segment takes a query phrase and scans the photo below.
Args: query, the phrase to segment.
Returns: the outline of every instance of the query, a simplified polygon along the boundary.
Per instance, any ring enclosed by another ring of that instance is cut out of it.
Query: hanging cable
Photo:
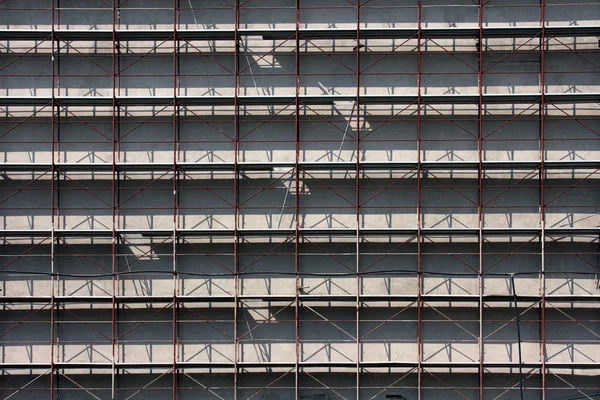
[[[600,271],[600,234],[598,234],[598,254],[596,254],[596,289],[600,289],[600,272],[597,271]]]
[[[559,400],[576,400],[587,399],[591,398],[600,397],[600,393],[596,393],[588,395],[584,394],[584,395],[567,398],[561,399]]]

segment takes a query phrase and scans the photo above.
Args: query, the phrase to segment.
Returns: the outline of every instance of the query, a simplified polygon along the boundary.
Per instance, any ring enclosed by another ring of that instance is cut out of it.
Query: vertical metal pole
[[[116,60],[117,54],[116,47],[117,43],[116,32],[116,16],[117,12],[116,7],[115,0],[112,0],[112,119],[111,123],[112,139],[112,170],[111,193],[112,218],[111,237],[111,270],[112,274],[111,278],[112,282],[111,317],[111,351],[112,355],[111,376],[111,399],[116,399],[115,365],[117,358],[115,338],[116,340],[116,296],[117,284],[115,276],[116,266],[116,253],[118,249],[117,243],[116,226],[116,153],[116,110],[118,106],[116,99],[116,82],[117,64]]]
[[[417,238],[417,332],[417,399],[421,400],[422,396],[422,371],[421,356],[422,352],[421,345],[421,310],[422,312],[421,291],[422,280],[421,271],[421,247],[422,241],[421,198],[421,177],[422,173],[421,168],[421,33],[422,5],[420,0],[418,0],[417,19]]]
[[[478,92],[479,96],[478,107],[478,169],[477,173],[478,177],[478,248],[479,266],[478,285],[479,299],[478,303],[479,313],[479,332],[478,337],[479,359],[479,399],[483,400],[484,396],[484,371],[483,360],[484,356],[483,335],[484,308],[483,297],[483,244],[484,240],[483,231],[483,155],[482,143],[483,137],[483,54],[484,45],[483,40],[483,8],[484,4],[483,0],[479,0],[478,13],[478,24],[479,28],[478,47]]]
[[[546,356],[545,351],[545,309],[546,305],[545,296],[546,287],[545,270],[545,173],[545,72],[545,48],[546,44],[545,35],[545,0],[540,0],[540,20],[541,26],[540,49],[540,82],[541,98],[539,110],[540,126],[540,159],[541,161],[539,175],[540,185],[540,213],[541,239],[541,309],[540,346],[542,390],[542,400],[546,400],[546,369],[545,360]]]
[[[51,257],[50,261],[51,283],[50,331],[50,396],[50,400],[54,400],[54,377],[55,373],[54,360],[54,341],[55,331],[54,327],[55,321],[55,279],[54,275],[55,271],[54,267],[55,235],[55,176],[56,172],[55,159],[55,131],[56,119],[55,115],[56,111],[55,74],[55,39],[55,0],[51,0],[51,40],[52,44],[51,51],[51,86],[52,88],[51,109],[51,175]]]
[[[239,204],[238,192],[239,178],[238,161],[239,139],[239,98],[238,100],[239,81],[239,0],[234,0],[234,117],[234,165],[233,169],[234,177],[234,183],[233,187],[234,195],[234,233],[233,241],[234,283],[234,337],[233,341],[234,351],[234,378],[233,399],[237,400],[238,389],[238,361],[239,357],[238,338],[238,316],[239,268],[238,244]]]
[[[361,234],[360,211],[360,135],[361,128],[360,109],[360,14],[361,0],[356,0],[356,61],[355,65],[356,75],[356,99],[355,103],[356,111],[356,145],[355,188],[356,233],[356,246],[355,248],[356,256],[356,327],[355,331],[356,337],[356,399],[360,399],[360,372],[361,354],[360,331],[360,309],[361,281],[359,273],[360,271],[360,238]]]
[[[177,362],[177,319],[178,301],[177,297],[178,291],[177,264],[176,260],[177,254],[177,246],[178,234],[177,217],[178,213],[177,206],[178,201],[177,190],[178,190],[177,181],[178,174],[177,161],[178,110],[178,82],[179,54],[178,25],[178,0],[173,0],[173,108],[172,135],[173,157],[172,198],[172,226],[173,230],[172,243],[172,262],[173,284],[172,323],[172,340],[173,344],[172,355],[173,366],[172,375],[172,399],[177,400],[177,379],[178,375]]]
[[[295,64],[295,83],[296,87],[295,110],[295,164],[294,168],[295,176],[295,273],[295,368],[295,398],[299,399],[299,379],[300,344],[299,336],[300,332],[300,314],[299,293],[301,282],[299,274],[300,270],[299,241],[299,208],[300,204],[299,200],[300,196],[299,184],[300,138],[300,128],[299,124],[300,114],[299,96],[300,90],[300,38],[299,34],[300,18],[300,0],[296,0],[296,17]]]

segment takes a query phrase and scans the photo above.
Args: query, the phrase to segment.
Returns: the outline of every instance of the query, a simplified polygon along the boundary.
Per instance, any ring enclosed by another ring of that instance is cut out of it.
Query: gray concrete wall
[[[302,399],[322,399],[349,398],[355,395],[355,389],[350,388],[356,384],[356,375],[347,373],[330,374],[320,373],[302,374],[299,381],[302,388]],[[294,399],[294,391],[288,388],[294,385],[294,377],[290,375],[281,377],[281,373],[272,372],[263,374],[241,375],[241,385],[240,396],[250,397],[277,378],[281,379],[264,391],[260,392],[256,397],[264,399]],[[119,377],[118,381],[121,386],[117,393],[120,399],[133,395],[138,398],[147,399],[171,395],[170,382],[167,376],[161,377],[159,373],[153,375],[149,374],[131,374],[126,377]],[[199,396],[232,398],[233,392],[224,388],[232,384],[232,376],[190,372],[181,377],[179,382],[185,387],[198,386],[198,381],[210,389],[184,389],[178,394],[180,399],[195,399]],[[66,375],[76,383],[67,381],[54,393],[62,398],[75,399],[90,397],[88,393],[77,390],[76,384],[86,387],[93,386],[97,389],[90,392],[99,397],[110,395],[110,379],[94,378],[88,375]],[[424,396],[434,399],[460,399],[464,396],[477,396],[477,389],[464,389],[457,393],[443,386],[440,382],[425,373],[422,380]],[[360,380],[370,387],[387,386],[402,378],[403,374],[400,372],[387,374],[383,373],[361,375]],[[564,386],[560,379],[574,378],[562,374],[557,377],[552,376],[548,378],[550,389],[548,393],[558,398],[579,396],[577,391]],[[382,392],[377,389],[364,388],[360,392],[361,397],[369,398],[376,396],[383,398],[387,395],[401,394],[407,398],[414,398],[417,390],[402,388],[392,388]],[[477,374],[466,375],[445,373],[438,376],[445,381],[451,380],[465,387],[477,387]],[[514,379],[518,379],[517,375],[489,374],[489,385],[501,388],[511,386]],[[536,399],[539,391],[535,388],[540,384],[539,379],[530,378],[525,385],[525,399]],[[583,379],[575,379],[575,383],[580,387],[588,390],[593,390],[593,381]],[[484,392],[485,398],[493,398],[504,393],[506,389],[489,389]],[[152,391],[135,394],[135,389],[154,381]],[[21,376],[9,377],[9,383],[15,386],[26,383]],[[416,377],[408,377],[401,381],[407,385],[416,385]],[[37,399],[46,398],[32,390],[26,398]],[[511,389],[505,396],[519,396],[518,389]],[[325,389],[324,384],[334,388],[330,390]],[[32,386],[41,386],[37,381]]]
[[[356,114],[351,120],[352,106],[342,104],[335,107],[311,106],[300,119],[300,161],[313,162],[356,161]],[[417,130],[414,106],[401,113],[403,107],[384,110],[368,106],[361,109],[361,123],[359,155],[361,161],[417,161]],[[490,107],[488,116],[483,119],[482,158],[487,161],[523,161],[540,159],[538,108],[527,105],[511,111],[507,105],[500,109]],[[421,161],[474,161],[478,159],[477,122],[476,109],[439,113],[424,105],[421,127]],[[75,163],[112,163],[111,117],[92,116],[105,110],[77,109],[71,107],[68,112],[63,109],[56,130],[56,162]],[[226,109],[216,110],[216,115],[207,115],[207,110],[182,110],[182,117],[177,127],[179,143],[177,157],[181,162],[232,162],[235,156],[233,145],[233,121]],[[548,105],[544,127],[544,158],[548,160],[596,160],[600,158],[600,143],[593,131],[598,129],[597,110],[583,109],[577,111],[578,121],[571,119],[563,113],[573,109],[568,105],[561,105],[559,111]],[[290,110],[275,109],[281,113],[264,123],[266,108],[249,110],[240,122],[239,160],[246,162],[277,162],[288,161],[295,156],[294,120]],[[145,124],[139,125],[157,110],[145,109],[145,114],[129,117],[122,117],[118,127],[122,135],[115,157],[118,162],[173,162],[173,121],[171,108]],[[51,121],[45,118],[22,122],[23,118],[16,116],[12,118],[5,114],[0,127],[7,134],[0,138],[0,155],[5,163],[40,162],[51,162]],[[6,111],[11,113],[26,112],[13,107]],[[48,115],[49,110],[40,110],[41,117]]]
[[[348,186],[348,180],[317,172],[302,174],[300,193],[295,193],[294,180],[290,181],[290,175],[257,173],[249,172],[239,183],[238,228],[294,228],[295,197],[299,196],[299,223],[301,228],[352,228],[356,226],[356,189]],[[85,174],[67,174],[58,180],[54,202],[57,228],[72,230],[109,230],[112,225],[111,186],[110,175],[100,173],[91,179]],[[144,179],[148,174],[124,173],[115,194],[119,208],[117,214],[118,226],[124,229],[173,229],[173,173],[154,181],[165,173],[156,172],[153,179]],[[537,175],[526,172],[515,172],[510,179],[493,171],[483,183],[483,226],[487,228],[538,228],[540,224]],[[453,172],[433,171],[429,177],[421,180],[421,220],[423,228],[461,228],[477,226],[477,176],[452,178]],[[385,178],[381,175],[368,174],[365,185],[359,188],[359,226],[365,228],[415,228],[417,219],[416,198],[417,194],[416,179]],[[51,229],[52,207],[50,174],[36,173],[22,175],[12,174],[1,182],[2,229]],[[234,229],[233,195],[233,180],[180,179],[180,195],[176,220],[182,229],[207,228]],[[544,196],[547,201],[545,221],[547,227],[594,227],[598,225],[599,192],[595,189],[593,176],[581,184],[581,180],[594,171],[581,171],[568,178],[560,176],[545,181]]]
[[[117,280],[114,292],[116,296],[172,296],[175,289],[179,296],[233,296],[236,292],[233,279],[226,277],[197,277],[185,273],[226,274],[233,269],[233,244],[179,243],[175,269],[183,274],[175,281],[167,275],[155,275],[160,272],[169,273],[173,268],[172,245],[169,241],[163,244],[133,238],[119,245],[116,268],[123,272],[154,271],[154,274],[123,275]],[[477,276],[456,277],[452,274],[467,274],[478,268],[478,243],[453,243],[437,239],[435,243],[427,242],[422,245],[422,270],[428,272],[447,272],[448,275],[425,276],[420,284],[423,295],[452,295],[459,299],[465,295],[477,295],[479,291]],[[512,294],[510,278],[493,275],[497,273],[530,272],[534,274],[515,278],[515,284],[518,295],[537,295],[541,293],[541,282],[536,272],[541,271],[541,248],[538,240],[527,245],[528,238],[512,243],[488,243],[483,250],[483,268],[488,272],[483,278],[483,294]],[[393,275],[392,270],[416,271],[417,267],[416,244],[412,242],[396,248],[405,238],[361,245],[360,265],[362,270],[381,271],[383,276],[365,276],[358,281],[361,295],[417,295],[417,278]],[[293,244],[282,244],[283,239],[270,244],[257,243],[240,247],[240,268],[247,273],[260,273],[260,276],[246,276],[241,278],[237,293],[248,296],[284,295],[293,296],[295,292],[294,277],[278,276],[277,272],[293,272]],[[301,246],[300,269],[300,284],[308,295],[339,295],[356,296],[357,290],[355,278],[345,277],[318,277],[307,274],[323,272],[343,273],[356,269],[355,247],[349,243],[345,246],[324,242],[306,243]],[[597,294],[596,280],[593,275],[587,276],[570,275],[569,272],[594,272],[596,246],[591,239],[588,243],[566,239],[560,243],[546,242],[546,272],[564,274],[548,276],[545,281],[546,295],[571,295],[588,296]],[[37,242],[3,246],[2,258],[8,270],[22,273],[17,276],[2,276],[2,296],[51,296],[52,283],[49,277],[38,274],[50,272],[49,245]],[[111,270],[111,246],[107,243],[83,244],[68,240],[56,246],[55,268],[61,274],[103,274]],[[97,278],[65,277],[54,282],[54,294],[60,296],[113,296],[113,287],[110,277]],[[276,254],[262,255],[272,250],[277,244]],[[17,256],[27,251],[27,255],[21,258]]]
[[[302,27],[313,28],[354,28],[356,24],[355,4],[341,0],[304,0],[300,17]],[[295,24],[295,0],[260,0],[245,4],[240,11],[240,22],[243,28],[293,28]],[[430,27],[452,27],[477,26],[478,20],[477,5],[467,0],[422,0],[422,25]],[[172,4],[154,0],[131,0],[121,5],[120,22],[122,29],[172,29],[173,17]],[[180,29],[233,29],[233,9],[219,0],[192,0],[181,4]],[[61,19],[60,24],[65,29],[112,29],[111,9],[102,4],[98,5],[91,0],[62,0],[59,6]],[[495,0],[484,8],[483,21],[486,26],[520,26],[539,25],[540,6],[538,1]],[[398,8],[390,9],[388,1],[376,1],[363,8],[361,15],[361,26],[370,28],[385,27],[412,27],[417,21],[417,2],[413,0],[402,0],[392,4]],[[29,28],[46,29],[50,23],[50,4],[44,0],[11,0],[2,5],[6,10],[0,23],[4,28],[25,29]],[[561,26],[573,24],[588,25],[598,21],[598,15],[591,2],[574,4],[566,0],[546,1],[546,25],[551,26]],[[202,8],[211,8],[210,12],[203,12]]]
[[[241,308],[237,328],[240,339],[237,345],[241,363],[292,363],[295,357],[294,310],[282,304],[269,306],[265,303],[246,302]],[[109,306],[70,306],[55,311],[54,325],[55,343],[54,360],[63,363],[96,363],[100,365],[112,362],[111,345],[111,311]],[[422,341],[421,358],[423,362],[456,363],[478,362],[478,343],[479,317],[477,308],[463,308],[433,303],[422,308]],[[303,306],[300,313],[299,346],[301,362],[319,362],[325,367],[330,363],[356,363],[356,339],[355,309],[348,307]],[[172,311],[157,303],[153,308],[119,308],[115,329],[117,344],[116,362],[137,363],[168,363],[173,362]],[[176,346],[177,360],[181,362],[233,363],[234,347],[232,340],[234,326],[232,309],[212,309],[184,302],[178,313],[178,342]],[[398,314],[398,310],[384,305],[374,304],[362,313],[359,328],[362,341],[358,355],[361,362],[417,362],[417,335],[416,307]],[[547,311],[545,360],[550,363],[597,363],[593,331],[598,331],[598,322],[590,322],[583,326],[568,319],[565,312],[574,318],[585,319],[586,310],[572,310],[558,306]],[[51,348],[47,340],[51,332],[50,311],[43,310],[4,336],[1,350],[3,363],[45,363],[49,361]],[[512,308],[491,307],[485,310],[483,324],[483,362],[518,363],[517,329]],[[539,329],[539,309],[524,306],[520,309],[521,317],[522,358],[525,363],[541,361]],[[11,327],[12,323],[29,315],[31,310],[12,311],[11,318],[2,322],[3,331]],[[151,320],[138,324],[151,316]]]
[[[241,49],[239,95],[293,95],[295,91],[295,56],[285,48],[276,50],[272,55],[264,55],[282,43],[257,38]],[[305,42],[300,60],[300,94],[322,95],[322,84],[331,94],[356,95],[355,58],[352,41],[337,41],[336,46],[340,52],[333,57],[320,51],[324,43]],[[423,55],[421,62],[421,94],[478,94],[478,60],[473,41],[457,40],[457,46],[465,46],[459,60],[455,55],[437,51]],[[62,96],[112,96],[111,54],[82,56],[75,51],[85,53],[92,50],[86,42],[75,42],[61,48],[60,63],[56,65],[61,76],[56,94]],[[158,43],[146,42],[146,48],[133,49],[132,53],[121,56],[120,94],[135,96],[171,96],[173,91],[173,43],[161,44],[156,53],[137,60]],[[231,96],[234,92],[234,81],[231,76],[234,66],[232,49],[225,47],[209,57],[193,49],[186,51],[179,59],[181,95],[192,96],[215,95]],[[518,51],[513,55],[491,53],[483,58],[484,76],[482,87],[485,94],[540,93],[539,80],[540,62],[538,54]],[[556,54],[549,53],[545,61],[545,93],[580,92],[584,93],[597,92],[600,86],[599,78],[593,71],[600,60],[600,56],[592,53],[583,57],[579,54],[563,50]],[[412,51],[414,54],[392,54],[366,70],[361,79],[361,94],[415,94],[417,90],[417,57],[413,47],[406,46],[395,51]],[[51,96],[50,55],[35,54],[15,60],[15,56],[2,55],[0,68],[12,62],[0,75],[3,96]],[[369,51],[390,51],[400,43],[380,43],[366,40],[366,53],[361,58],[361,69],[368,67],[380,58],[380,54],[370,56]],[[593,49],[594,42],[580,47]],[[495,50],[495,46],[489,45],[489,50]],[[562,71],[571,71],[567,76]]]

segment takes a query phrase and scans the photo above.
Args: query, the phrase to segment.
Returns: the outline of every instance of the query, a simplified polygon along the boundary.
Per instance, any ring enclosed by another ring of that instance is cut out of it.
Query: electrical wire
[[[581,396],[577,396],[568,398],[560,399],[561,400],[576,400],[587,399],[596,397],[600,397],[600,393],[595,393],[593,394],[587,395],[585,394]]]

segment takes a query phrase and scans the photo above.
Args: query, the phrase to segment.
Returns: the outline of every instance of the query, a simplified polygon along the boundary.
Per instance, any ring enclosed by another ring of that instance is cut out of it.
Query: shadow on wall
[[[275,52],[272,56],[258,55],[267,51],[253,44],[251,50],[240,57],[239,95],[255,96],[284,95],[293,96],[295,92],[295,57]],[[313,52],[300,54],[300,95],[322,95],[324,87],[332,95],[356,95],[355,56],[350,52],[337,51],[334,58],[313,48]],[[421,63],[422,78],[421,85],[423,95],[478,94],[477,54],[461,52],[459,60],[454,54],[439,54],[424,54]],[[234,66],[234,55],[218,55],[200,58],[193,52],[180,55],[179,84],[182,96],[234,96],[234,81],[231,76]],[[393,54],[383,58],[378,55],[371,55],[368,46],[361,56],[361,66],[371,66],[361,76],[361,91],[363,95],[416,94],[417,88],[416,74],[417,66],[417,55]],[[123,96],[173,96],[173,56],[157,54],[151,57],[142,57],[144,53],[121,56],[123,67],[119,82],[119,93]],[[483,63],[487,70],[482,84],[484,94],[539,93],[539,57],[534,54],[514,54],[509,57],[485,53]],[[60,54],[60,89],[56,92],[62,96],[106,97],[111,95],[112,77],[105,71],[110,71],[111,54],[80,57]],[[598,57],[592,54],[583,59],[576,54],[549,54],[546,61],[545,92],[550,93],[587,93],[596,91],[600,84],[600,78],[590,70]],[[52,92],[49,64],[37,57],[25,57],[3,56],[0,63],[7,66],[0,75],[0,85],[4,96],[50,96]],[[261,44],[271,49],[276,43],[262,40]],[[553,72],[569,70],[570,74]]]
[[[232,244],[198,244],[180,243],[176,261],[172,257],[172,243],[158,241],[141,244],[120,244],[115,266],[120,275],[116,295],[149,296],[170,296],[176,287],[182,296],[234,296],[235,290],[229,272],[234,269]],[[477,275],[479,260],[477,243],[438,243],[429,241],[421,245],[421,267],[424,272],[436,272],[435,276],[424,275],[421,281],[421,292],[426,295],[476,295],[479,291]],[[244,272],[237,290],[240,295],[275,295],[294,296],[296,292],[294,273],[294,243],[249,243],[239,248],[239,270]],[[365,243],[360,246],[360,270],[379,274],[361,276],[359,283],[360,295],[415,295],[417,287],[414,275],[396,275],[397,271],[417,271],[416,244],[410,241],[399,247],[399,238],[389,238],[389,243]],[[508,277],[494,274],[531,273],[515,278],[517,293],[538,295],[541,289],[538,274],[541,270],[541,249],[538,241],[521,240],[513,243],[488,243],[483,248],[483,292],[489,295],[511,295],[512,289]],[[325,242],[300,244],[299,289],[301,295],[356,295],[356,280],[353,276],[321,277],[314,275],[326,271],[333,274],[346,274],[357,269],[355,249],[352,242],[344,245]],[[565,247],[549,241],[546,245],[547,259],[546,295],[594,295],[597,291],[597,280],[589,266],[596,260],[591,256],[582,259],[572,253],[593,255],[597,246],[593,243],[572,243]],[[3,276],[3,296],[51,296],[51,280],[43,274],[50,272],[49,247],[43,243],[32,249],[34,245],[8,245],[3,247],[4,269],[18,274]],[[111,270],[111,249],[99,243],[91,255],[90,245],[70,244],[56,245],[55,270],[62,274],[105,274]],[[105,276],[93,277],[64,276],[55,285],[56,295],[110,296],[112,292],[111,279]],[[171,276],[174,260],[179,276],[176,283]],[[575,279],[570,272],[590,272]],[[442,245],[447,252],[439,252]]]
[[[361,137],[359,153],[360,161],[417,161],[417,123],[413,116],[376,116],[362,114],[361,119]],[[325,120],[319,116],[302,116],[300,123],[300,162],[356,161],[356,120],[342,115],[330,116]],[[421,161],[474,161],[478,159],[477,144],[478,128],[475,122],[464,116],[451,120],[435,115],[435,111],[426,109],[421,122]],[[243,162],[288,162],[295,157],[295,126],[287,115],[273,116],[264,124],[264,116],[246,115],[240,123],[239,160]],[[184,115],[179,122],[179,158],[185,162],[234,162],[232,117],[202,116],[202,119]],[[106,118],[81,115],[86,120],[86,124],[73,117],[61,116],[57,126],[58,131],[56,161],[72,163],[112,163],[112,132]],[[517,119],[507,123],[515,115],[509,114],[484,119],[483,159],[491,161],[539,160],[539,121]],[[117,129],[123,136],[118,142],[117,162],[173,162],[172,117],[157,116],[145,125],[130,118],[123,118]],[[576,120],[554,118],[545,120],[545,157],[549,160],[596,160],[600,153],[600,141],[592,132],[595,124],[591,116],[582,115]],[[0,139],[0,154],[3,162],[51,162],[51,121],[44,119],[29,123],[11,118],[3,118],[0,122],[0,130],[8,133]],[[89,113],[102,112],[93,108]]]
[[[256,363],[291,362],[295,359],[295,327],[293,307],[261,307],[241,307],[237,326],[240,362]],[[304,305],[301,309],[299,324],[299,339],[302,362],[335,363],[354,363],[356,352],[356,311],[350,307],[327,308]],[[425,307],[422,311],[422,358],[424,362],[476,362],[479,354],[478,343],[479,322],[477,310],[448,307]],[[233,363],[233,309],[211,309],[182,306],[178,326],[178,341],[182,362]],[[78,362],[105,363],[111,360],[111,309],[80,309],[68,307],[54,316],[54,332],[61,339],[57,342],[59,362]],[[149,308],[120,311],[115,328],[120,362],[172,362],[172,308],[161,309]],[[359,329],[362,333],[361,356],[363,360],[415,362],[417,335],[416,308],[411,308],[395,316],[396,309],[376,308],[370,318],[361,321]],[[557,308],[546,311],[546,362],[598,362],[592,349],[599,344],[590,331],[599,327],[593,324],[582,327],[568,318],[586,319],[581,310]],[[50,312],[45,309],[6,334],[0,347],[3,362],[47,362],[50,349],[46,343],[50,330]],[[485,362],[517,362],[517,325],[510,322],[514,316],[513,308],[487,308],[483,322]],[[539,362],[539,310],[524,310],[521,323],[522,355],[525,362]],[[15,322],[0,322],[3,332],[12,327]],[[25,318],[31,311],[15,312]],[[384,324],[377,320],[379,316],[388,321]],[[453,319],[461,319],[459,327]]]
[[[354,227],[356,223],[355,189],[347,186],[347,179],[313,179],[308,177],[303,179],[300,194],[294,193],[285,180],[256,178],[240,181],[239,225],[243,228],[290,228],[295,216],[295,197],[299,195],[301,227]],[[118,194],[119,201],[118,217],[123,228],[162,229],[173,226],[172,179],[159,180],[131,179],[122,181]],[[405,178],[398,187],[391,178],[369,178],[369,186],[360,186],[361,227],[411,227],[416,217],[416,179]],[[112,216],[110,193],[110,180],[89,181],[76,179],[76,183],[62,179],[55,210],[61,229],[110,229]],[[460,193],[448,188],[436,178],[430,176],[422,181],[422,220],[425,227],[459,228],[477,226],[473,220],[477,215],[475,181],[461,178],[444,179],[455,187],[461,187]],[[484,223],[486,227],[539,227],[539,218],[537,212],[539,201],[536,188],[518,187],[519,177],[484,181]],[[580,178],[546,180],[546,199],[554,199],[546,208],[546,222],[548,227],[595,227],[598,221],[597,213],[600,194],[588,187],[579,185]],[[31,182],[3,179],[0,183],[6,200],[0,207],[3,229],[49,229],[51,223],[50,210],[50,181],[36,181],[23,190],[18,189]],[[229,180],[212,181],[221,188],[201,191],[188,189],[199,188],[195,182],[189,182],[193,187],[180,186],[180,202],[177,211],[184,228],[216,228],[231,229],[233,225],[233,182]],[[561,193],[573,186],[567,193]]]

